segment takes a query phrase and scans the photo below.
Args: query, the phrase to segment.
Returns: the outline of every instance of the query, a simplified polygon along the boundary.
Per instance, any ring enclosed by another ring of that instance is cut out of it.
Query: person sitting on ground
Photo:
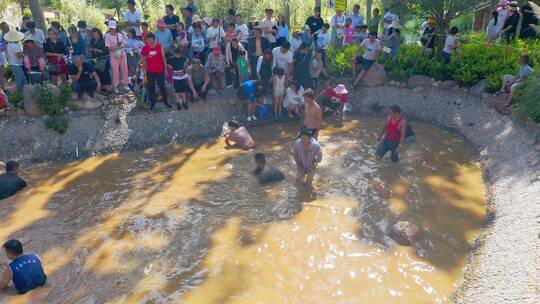
[[[68,68],[68,73],[72,81],[71,87],[73,91],[78,94],[78,98],[80,101],[83,97],[83,93],[87,93],[90,98],[94,97],[96,90],[97,92],[101,91],[101,85],[99,77],[94,68],[92,64],[84,61],[82,55],[72,57],[72,62]]]
[[[46,69],[45,55],[43,51],[43,48],[36,43],[31,36],[27,36],[24,38],[23,51],[23,62],[25,67],[29,74],[30,83],[40,83],[44,81],[49,79],[49,75]]]
[[[344,111],[344,107],[348,102],[348,91],[344,85],[340,84],[335,87],[331,85],[330,81],[327,81],[326,88],[322,92],[323,104],[324,108],[324,112],[328,111],[333,113],[340,118],[343,118]]]
[[[510,92],[507,102],[506,101],[505,106],[510,106],[512,101],[512,97],[516,89],[518,89],[523,86],[523,81],[529,76],[533,73],[533,70],[529,64],[530,60],[528,55],[522,55],[519,61],[521,66],[517,75],[515,76],[507,74],[503,76],[502,80],[502,85],[499,93],[506,93]]]
[[[20,190],[26,187],[27,185],[26,181],[19,177],[19,163],[16,161],[8,161],[6,164],[6,173],[0,175],[0,199],[2,199],[10,197]]]
[[[225,71],[226,65],[225,56],[222,55],[220,46],[216,46],[212,49],[212,53],[208,55],[205,65],[206,68],[209,73],[212,84],[212,88],[219,92],[223,89],[225,80]]]
[[[399,150],[399,145],[404,143],[407,127],[407,123],[403,116],[401,116],[401,111],[400,106],[394,105],[390,107],[391,112],[385,124],[379,135],[379,139],[382,140],[377,150],[377,154],[381,160],[387,152],[391,150],[391,158],[392,162],[399,162],[398,154]]]
[[[188,85],[191,91],[193,99],[193,103],[196,99],[200,98],[206,101],[206,96],[210,82],[210,77],[207,72],[205,67],[201,63],[200,59],[193,59],[191,66],[188,70]]]
[[[379,58],[382,47],[380,42],[377,38],[377,32],[373,32],[369,34],[369,38],[364,40],[360,45],[360,47],[365,49],[365,52],[363,56],[356,56],[352,61],[352,72],[354,81],[353,86],[355,86],[362,80],[366,73],[371,67]],[[361,65],[361,71],[356,78],[356,72],[357,64]]]
[[[303,96],[304,92],[304,88],[295,81],[291,81],[288,88],[287,88],[283,106],[287,109],[289,118],[293,118],[295,116],[299,115],[301,107],[304,105],[304,98]]]
[[[258,180],[261,185],[265,185],[270,183],[277,182],[284,180],[285,178],[284,174],[277,168],[273,166],[266,164],[266,159],[264,153],[258,153],[254,155],[254,159],[256,164],[256,168],[254,169],[253,174],[258,177]]]
[[[264,84],[259,80],[248,80],[239,87],[238,93],[238,97],[242,100],[248,100],[248,110],[247,121],[249,122],[258,120],[255,115],[257,105],[261,104],[260,100],[265,97],[265,91]]]
[[[237,147],[241,149],[246,150],[255,149],[256,145],[254,141],[244,126],[240,126],[238,122],[234,121],[229,121],[227,124],[230,131],[224,134],[226,144],[228,148],[233,147]]]
[[[312,132],[313,138],[317,140],[319,132],[323,125],[323,113],[319,104],[315,101],[314,97],[314,93],[312,89],[308,89],[303,94],[305,101],[305,110],[304,127]]]
[[[312,136],[312,132],[306,129],[302,129],[300,138],[295,141],[293,149],[294,160],[295,160],[297,167],[297,182],[307,185],[311,185],[317,166],[322,160],[322,149],[320,145]]]
[[[15,239],[11,239],[4,243],[3,248],[4,248],[8,259],[12,260],[6,267],[3,272],[0,284],[0,290],[5,290],[9,287],[14,287],[19,294],[23,294],[31,290],[45,285],[47,278],[40,259],[36,254],[31,253],[27,254],[23,254],[23,247],[21,242]]]

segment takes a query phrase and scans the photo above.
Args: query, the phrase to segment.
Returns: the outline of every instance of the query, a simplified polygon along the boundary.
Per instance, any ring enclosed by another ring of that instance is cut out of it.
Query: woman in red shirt
[[[166,61],[165,54],[160,44],[155,43],[155,38],[153,33],[148,33],[146,39],[146,43],[141,52],[143,64],[145,67],[146,75],[148,80],[147,89],[150,102],[150,110],[154,109],[156,102],[155,90],[156,84],[159,88],[164,105],[169,108],[173,107],[167,102],[167,92],[165,84],[166,74]]]
[[[326,88],[322,91],[323,99],[322,97],[324,107],[335,113],[340,117],[343,117],[343,112],[344,106],[348,101],[348,92],[345,86],[342,84],[337,85],[335,88],[330,84],[330,80],[327,80],[327,84]]]

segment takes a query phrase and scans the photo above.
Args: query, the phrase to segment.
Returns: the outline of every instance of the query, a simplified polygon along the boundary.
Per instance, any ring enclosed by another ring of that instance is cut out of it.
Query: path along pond
[[[257,127],[251,130],[259,151],[266,153],[268,162],[282,169],[287,175],[286,181],[261,188],[252,176],[253,152],[226,150],[222,139],[213,139],[187,146],[167,146],[138,152],[106,155],[75,162],[34,164],[22,172],[32,186],[15,197],[1,202],[0,214],[4,221],[0,229],[0,239],[20,238],[28,250],[39,252],[50,279],[47,286],[22,296],[0,295],[0,303],[440,303],[448,301],[462,273],[468,254],[485,218],[485,197],[480,168],[465,143],[457,137],[433,126],[418,123],[413,125],[419,141],[402,148],[400,164],[376,160],[377,134],[384,119],[360,118],[348,121],[329,121],[319,137],[325,154],[311,190],[296,184],[291,145],[298,133],[298,122]],[[425,231],[415,247],[397,245],[386,232],[398,220],[410,221]]]

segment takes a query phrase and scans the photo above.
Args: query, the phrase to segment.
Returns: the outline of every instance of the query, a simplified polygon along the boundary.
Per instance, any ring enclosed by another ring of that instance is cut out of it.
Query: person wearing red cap
[[[225,56],[222,55],[220,46],[216,46],[212,49],[212,53],[208,57],[205,66],[210,76],[212,84],[213,89],[220,91],[223,89],[225,68],[226,68]]]
[[[166,22],[162,19],[160,19],[156,21],[157,30],[154,32],[155,38],[155,42],[161,46],[165,52],[166,55],[171,53],[172,48],[173,44],[173,36],[171,32],[172,31],[167,28]]]

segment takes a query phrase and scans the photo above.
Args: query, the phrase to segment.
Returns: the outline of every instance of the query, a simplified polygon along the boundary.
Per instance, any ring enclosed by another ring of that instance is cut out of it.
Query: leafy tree
[[[406,2],[407,6],[411,13],[425,18],[428,15],[433,16],[441,27],[446,30],[448,29],[451,21],[455,18],[466,13],[473,11],[477,6],[486,1],[482,0],[409,0],[407,1],[396,1],[399,2]]]

